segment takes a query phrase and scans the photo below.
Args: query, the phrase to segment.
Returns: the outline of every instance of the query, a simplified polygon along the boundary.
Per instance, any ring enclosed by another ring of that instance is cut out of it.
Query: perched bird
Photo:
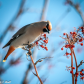
[[[39,21],[41,22],[37,22],[29,24],[23,27],[15,33],[12,37],[12,39],[10,39],[8,43],[2,48],[4,48],[8,46],[10,46],[8,51],[4,59],[3,58],[3,62],[5,62],[7,58],[14,50],[18,48],[22,48],[22,49],[26,46],[23,44],[28,44],[29,42],[29,44],[35,41],[38,36],[43,33],[48,32],[48,34],[50,30],[51,32],[52,26],[50,21]]]

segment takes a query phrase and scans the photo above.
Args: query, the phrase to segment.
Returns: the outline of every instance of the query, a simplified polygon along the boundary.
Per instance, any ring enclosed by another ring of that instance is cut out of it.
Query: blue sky
[[[53,52],[52,54],[53,58],[47,62],[47,61],[44,60],[44,61],[36,65],[38,66],[36,67],[40,66],[40,69],[39,67],[38,71],[40,77],[43,76],[46,80],[44,84],[60,84],[61,82],[65,82],[62,84],[69,84],[73,83],[71,82],[71,78],[72,80],[70,72],[66,71],[65,72],[66,66],[70,66],[71,62],[70,60],[63,56],[66,51],[64,48],[64,51],[61,51],[61,47],[64,45],[59,45],[60,42],[64,41],[63,39],[58,36],[63,36],[64,31],[65,32],[69,33],[69,32],[74,30],[73,26],[74,27],[78,28],[82,23],[82,21],[79,15],[75,9],[69,5],[64,5],[65,1],[66,0],[49,0],[47,10],[45,16],[46,16],[45,20],[49,20],[52,24],[52,30],[50,34],[48,35],[49,39],[49,43],[47,44],[48,50],[49,51],[44,50],[40,48],[40,50],[37,49],[36,52],[36,57],[34,61],[35,61],[43,57],[50,55],[50,53],[53,47],[55,50],[54,54]],[[40,21],[41,13],[43,6],[44,0],[26,0],[26,2],[24,5],[24,9],[30,8],[29,9],[29,10],[25,12],[15,21],[13,25],[17,25],[15,30],[13,31],[8,31],[8,32],[4,39],[2,44],[1,43],[0,52],[0,57],[1,55],[3,59],[5,55],[6,55],[8,47],[4,49],[2,49],[2,46],[4,46],[9,40],[16,31],[25,25],[28,24],[35,22]],[[8,57],[7,62],[3,64],[3,67],[6,68],[6,66],[9,66],[8,63],[11,58],[16,59],[17,59],[20,54],[23,54],[22,58],[21,56],[22,61],[19,65],[10,67],[5,73],[1,75],[1,79],[5,81],[10,81],[11,79],[11,84],[21,84],[23,80],[27,66],[29,63],[29,62],[26,58],[26,51],[24,51],[21,49],[17,49]],[[3,35],[4,30],[5,30],[12,20],[12,19],[16,17],[17,12],[19,9],[21,2],[21,0],[0,0],[1,4],[0,9],[0,37],[2,33]],[[84,48],[83,46],[83,51],[80,53],[77,52],[77,47],[82,48],[82,47],[76,44],[75,50],[77,58],[78,63],[80,63],[81,60],[84,60]],[[30,82],[30,84],[35,84],[39,83],[37,78],[33,75],[31,71],[30,72],[28,76],[28,80],[32,80]],[[82,1],[82,3],[80,5],[80,9],[83,13],[84,15],[84,1]],[[83,82],[79,80],[81,79],[79,77],[78,80],[78,84],[83,84]],[[80,3],[80,0],[74,0],[74,3]],[[84,63],[79,69],[79,70],[83,68],[84,70]],[[66,12],[68,8],[70,8],[70,12],[66,13]],[[54,66],[50,69],[49,70],[49,65],[50,65]],[[11,56],[14,55],[15,53],[15,56]],[[66,15],[66,16],[63,15],[67,14]],[[63,19],[61,18],[64,17]],[[75,67],[75,62],[74,65]],[[34,71],[33,68],[32,70]],[[58,23],[59,21],[59,25]]]

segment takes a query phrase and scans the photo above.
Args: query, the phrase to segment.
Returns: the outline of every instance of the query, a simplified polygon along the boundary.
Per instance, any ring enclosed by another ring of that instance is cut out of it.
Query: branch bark
[[[73,49],[69,49],[71,50],[71,69],[72,71],[73,72],[73,68],[72,70],[73,64]],[[72,73],[72,84],[74,84],[74,74]]]
[[[73,54],[75,59],[76,69],[76,74],[78,72],[77,61],[76,56],[74,51],[73,49]],[[77,81],[75,81],[75,84],[77,84]],[[76,78],[74,79],[77,79],[77,75]]]
[[[30,56],[32,62],[35,70],[37,76],[41,84],[43,84],[43,83],[38,74],[36,66],[34,63],[32,56]]]

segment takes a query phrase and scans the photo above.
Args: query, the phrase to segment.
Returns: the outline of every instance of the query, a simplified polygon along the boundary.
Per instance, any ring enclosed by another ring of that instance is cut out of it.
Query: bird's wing
[[[30,25],[30,24],[23,27],[15,33],[12,37],[12,39],[10,39],[8,43],[4,46],[2,47],[4,48],[10,45],[12,41],[13,41],[17,38],[24,34],[25,32],[26,27]]]

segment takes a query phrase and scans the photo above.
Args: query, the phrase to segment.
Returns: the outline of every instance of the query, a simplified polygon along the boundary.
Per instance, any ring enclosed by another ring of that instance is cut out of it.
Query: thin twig
[[[72,71],[73,72],[73,68],[72,70],[73,64],[73,49],[69,49],[71,50],[71,69]],[[72,84],[74,84],[74,74],[72,73]]]
[[[79,68],[84,62],[83,63],[83,59],[77,67]]]
[[[40,62],[44,61],[41,59],[52,58],[54,57],[44,57],[46,58],[42,58],[38,60],[34,63],[35,65],[39,62]]]
[[[73,54],[75,59],[76,69],[76,74],[78,72],[77,61],[76,56],[74,51],[73,49]],[[77,84],[77,81],[75,81],[75,84]],[[74,79],[77,79],[77,75],[76,78]]]
[[[71,54],[71,69],[72,71],[73,72],[73,68],[72,70],[73,64],[73,49],[70,48]],[[72,84],[74,84],[74,74],[72,73]],[[67,35],[66,33],[67,39],[70,39],[69,38],[68,33]],[[71,45],[70,41],[68,40],[68,43]]]
[[[43,84],[43,83],[38,74],[37,69],[34,63],[32,56],[30,56],[32,62],[35,70],[37,76],[41,84]]]

